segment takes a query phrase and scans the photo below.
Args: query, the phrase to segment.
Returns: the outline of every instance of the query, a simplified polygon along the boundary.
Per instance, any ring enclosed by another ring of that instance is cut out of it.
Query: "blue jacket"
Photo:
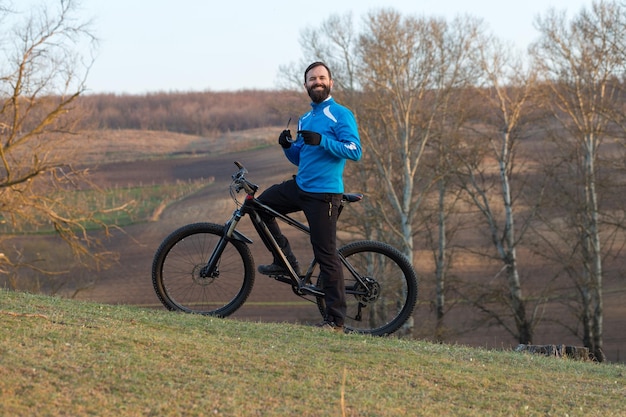
[[[347,159],[357,161],[361,158],[362,152],[357,126],[353,113],[347,108],[335,102],[334,98],[330,97],[322,103],[311,103],[312,110],[300,117],[298,124],[298,130],[310,130],[321,134],[322,138],[319,146],[306,145],[299,134],[291,147],[284,150],[287,159],[298,167],[296,182],[302,190],[314,193],[344,193],[343,176],[343,171]]]

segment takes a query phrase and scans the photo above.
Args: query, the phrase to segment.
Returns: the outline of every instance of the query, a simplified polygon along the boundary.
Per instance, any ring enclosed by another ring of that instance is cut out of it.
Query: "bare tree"
[[[89,31],[88,23],[78,22],[74,16],[76,4],[71,0],[61,0],[54,6],[39,6],[26,15],[6,12],[2,25],[12,25],[0,46],[0,168],[0,218],[17,228],[24,223],[49,225],[64,240],[78,259],[94,261],[97,267],[111,254],[94,250],[98,243],[85,228],[86,221],[96,221],[94,215],[64,201],[65,191],[82,186],[85,173],[72,167],[73,156],[70,147],[64,144],[74,133],[78,115],[73,106],[76,99],[85,89],[85,81],[93,58],[77,53],[83,46],[93,44],[95,40]],[[24,266],[37,269],[37,256],[24,253],[18,248],[11,252],[9,242],[4,239],[4,252],[0,258],[0,273],[15,278],[16,270]]]
[[[423,236],[432,253],[435,281],[435,295],[432,303],[436,315],[435,340],[444,340],[448,330],[444,322],[445,313],[455,304],[447,305],[446,294],[452,289],[452,273],[456,249],[454,242],[457,233],[463,228],[460,214],[461,206],[461,189],[458,185],[454,174],[462,160],[461,156],[467,152],[465,127],[475,116],[473,103],[474,85],[479,81],[478,53],[480,45],[484,43],[485,31],[481,21],[464,15],[443,26],[443,32],[433,38],[436,45],[438,79],[449,80],[439,86],[443,91],[442,100],[434,115],[433,134],[428,144],[427,157],[424,161],[425,171],[435,173],[436,184],[431,195],[424,199],[418,212],[421,226],[418,231],[419,237]]]
[[[552,107],[552,111],[567,135],[557,137],[559,149],[568,155],[555,163],[555,167],[562,166],[570,176],[569,201],[575,203],[566,207],[570,222],[560,222],[560,227],[550,227],[554,230],[568,228],[576,238],[569,246],[569,256],[563,257],[567,262],[563,266],[574,279],[579,295],[581,309],[580,318],[583,329],[582,341],[600,361],[604,360],[603,347],[603,257],[607,250],[602,243],[604,223],[598,189],[600,149],[610,130],[610,124],[620,112],[615,98],[622,97],[621,82],[616,81],[622,76],[625,62],[623,51],[615,46],[623,44],[623,39],[614,36],[623,32],[626,25],[626,11],[618,2],[594,2],[590,10],[584,9],[569,22],[564,14],[552,10],[536,22],[542,37],[534,47],[535,60],[541,67],[544,80],[552,93],[548,102]],[[553,245],[552,249],[563,250]]]
[[[476,90],[477,104],[482,110],[479,117],[469,126],[473,133],[471,152],[459,157],[464,161],[458,177],[462,188],[481,215],[497,258],[503,264],[500,273],[504,273],[506,293],[500,294],[499,280],[491,280],[497,287],[492,289],[482,283],[473,303],[491,319],[503,327],[521,343],[531,343],[537,316],[528,311],[527,301],[523,294],[518,261],[517,250],[540,202],[517,201],[524,196],[524,164],[517,162],[516,157],[530,111],[528,103],[536,86],[534,70],[525,67],[520,56],[513,55],[510,48],[493,38],[480,45],[480,63],[484,85]],[[517,225],[518,216],[523,209],[528,211],[521,226]],[[502,302],[506,307],[506,311],[499,311]]]
[[[472,68],[473,57],[481,38],[482,22],[468,17],[458,18],[451,22],[432,18],[404,17],[389,8],[367,14],[363,21],[358,35],[350,15],[331,18],[318,29],[309,29],[303,32],[302,45],[306,55],[327,61],[336,70],[334,78],[339,81],[341,98],[352,108],[358,119],[365,158],[354,174],[349,176],[348,183],[365,191],[367,197],[358,208],[363,211],[361,229],[365,237],[384,240],[400,247],[412,262],[414,255],[414,242],[421,229],[420,225],[435,218],[437,226],[426,228],[437,264],[438,311],[444,312],[445,275],[448,269],[448,239],[451,235],[446,229],[447,213],[434,216],[426,202],[434,186],[438,184],[443,204],[433,210],[450,210],[446,176],[453,142],[459,143],[458,128],[463,124],[458,120],[466,116],[463,102],[465,89],[475,82],[478,71]]]
[[[334,68],[342,96],[357,115],[362,141],[366,148],[365,161],[359,168],[362,173],[371,174],[358,176],[371,195],[363,206],[372,205],[371,211],[384,218],[378,222],[376,236],[399,244],[411,260],[413,255],[414,226],[423,198],[436,180],[436,174],[425,168],[423,160],[429,140],[440,133],[434,130],[440,125],[441,110],[448,105],[469,80],[471,72],[467,65],[479,22],[460,19],[451,24],[441,20],[402,16],[394,10],[384,9],[369,14],[364,20],[361,33],[357,35],[349,15],[343,18],[333,17],[319,28],[304,30],[302,44],[306,55],[325,60]]]

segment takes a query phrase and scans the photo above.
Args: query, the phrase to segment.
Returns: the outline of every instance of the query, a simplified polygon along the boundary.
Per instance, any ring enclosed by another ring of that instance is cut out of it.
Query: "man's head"
[[[330,95],[333,84],[333,82],[330,69],[322,62],[314,62],[306,68],[304,75],[304,86],[313,102],[320,103],[327,99]]]

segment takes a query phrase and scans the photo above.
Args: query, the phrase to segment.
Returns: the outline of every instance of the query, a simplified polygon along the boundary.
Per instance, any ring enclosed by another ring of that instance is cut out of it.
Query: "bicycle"
[[[303,275],[298,276],[288,261],[262,219],[261,213],[269,214],[306,234],[310,233],[309,227],[287,215],[280,214],[256,199],[255,194],[260,188],[246,179],[247,170],[241,163],[235,162],[238,170],[232,177],[230,193],[237,207],[226,224],[206,223],[193,223],[177,229],[164,239],[155,254],[152,267],[152,280],[156,294],[166,308],[173,311],[225,317],[235,312],[249,297],[255,281],[255,264],[249,245],[254,242],[236,229],[242,217],[248,215],[259,237],[269,245],[271,252],[287,266],[289,274],[271,276],[277,281],[291,285],[295,294],[316,303],[323,317],[325,310],[323,286],[319,280],[317,263],[314,258]],[[398,330],[410,317],[416,304],[418,289],[417,275],[408,259],[398,250],[386,243],[370,240],[361,240],[339,247],[338,253],[344,268],[347,308],[344,328],[346,332],[354,332],[379,336],[388,335]],[[343,194],[339,215],[347,204],[361,201],[363,194]],[[243,190],[246,194],[243,203],[238,201],[237,194]]]

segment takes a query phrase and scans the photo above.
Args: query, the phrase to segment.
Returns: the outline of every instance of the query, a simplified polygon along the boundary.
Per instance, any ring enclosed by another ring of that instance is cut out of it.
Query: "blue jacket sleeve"
[[[344,111],[337,123],[333,128],[333,132],[337,140],[333,140],[323,135],[320,146],[336,157],[356,161],[360,160],[362,154],[362,150],[356,122],[352,113],[348,111]]]
[[[297,166],[299,165],[300,157],[300,152],[304,143],[302,139],[297,139],[290,147],[284,150],[285,155],[288,160],[293,164]]]

